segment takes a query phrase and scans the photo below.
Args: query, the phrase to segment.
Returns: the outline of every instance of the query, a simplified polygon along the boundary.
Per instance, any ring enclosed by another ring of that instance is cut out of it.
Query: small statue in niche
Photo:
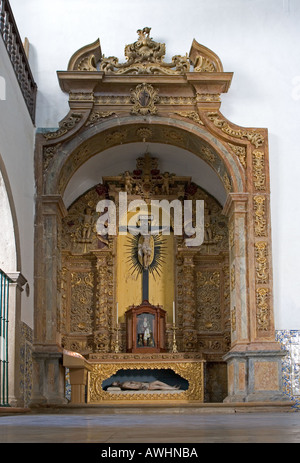
[[[152,322],[150,317],[149,319],[149,315],[144,315],[140,321],[138,325],[137,342],[138,347],[154,347],[153,330],[153,319]]]
[[[86,241],[86,240],[90,240],[92,232],[93,232],[96,219],[95,215],[92,213],[92,209],[88,206],[85,210],[84,212],[83,219],[83,223],[81,231],[82,239]]]
[[[133,184],[132,178],[128,170],[124,173],[125,191],[129,194],[133,193],[132,192]]]
[[[163,175],[162,193],[169,195],[170,180],[171,180],[169,173],[170,172],[165,172]]]

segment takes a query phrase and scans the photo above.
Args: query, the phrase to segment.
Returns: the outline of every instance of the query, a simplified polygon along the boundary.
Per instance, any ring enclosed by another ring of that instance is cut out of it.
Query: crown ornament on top
[[[172,59],[172,63],[167,63],[163,61],[166,50],[165,44],[154,41],[150,36],[151,27],[145,27],[137,31],[139,37],[137,41],[125,46],[125,56],[128,62],[120,63],[117,57],[109,57],[107,58],[103,56],[100,65],[100,70],[108,74],[126,75],[127,74],[160,74],[158,75],[183,74],[190,70],[190,63],[187,54],[185,56],[175,55]]]

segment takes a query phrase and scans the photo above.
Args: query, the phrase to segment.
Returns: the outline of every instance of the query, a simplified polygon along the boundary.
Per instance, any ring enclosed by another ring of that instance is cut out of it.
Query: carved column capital
[[[246,213],[247,211],[247,205],[249,198],[249,194],[247,193],[229,193],[226,200],[223,210],[223,214],[226,216],[231,217],[232,214],[236,212],[242,213]]]
[[[23,291],[23,288],[26,283],[27,283],[27,279],[25,278],[21,272],[10,272],[12,273],[7,273],[8,277],[12,280],[12,283],[16,285],[17,288],[21,291]]]
[[[61,218],[65,218],[68,213],[68,212],[65,206],[62,198],[61,195],[41,195],[36,201],[42,205],[42,209],[43,215],[56,215],[60,217]]]

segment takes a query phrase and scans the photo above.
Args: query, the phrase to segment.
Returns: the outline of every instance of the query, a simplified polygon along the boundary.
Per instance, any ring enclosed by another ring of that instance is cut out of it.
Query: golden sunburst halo
[[[152,248],[152,252],[150,262],[148,268],[149,273],[153,275],[155,280],[155,276],[160,276],[162,271],[162,265],[165,261],[164,260],[166,253],[165,249],[166,239],[162,235],[156,234],[151,236]],[[129,255],[127,261],[131,263],[130,270],[132,274],[136,274],[137,278],[139,274],[142,274],[145,268],[144,268],[142,260],[139,254],[139,245],[143,236],[144,235],[138,234],[134,235],[128,234],[128,244],[124,245],[129,249],[125,252]]]

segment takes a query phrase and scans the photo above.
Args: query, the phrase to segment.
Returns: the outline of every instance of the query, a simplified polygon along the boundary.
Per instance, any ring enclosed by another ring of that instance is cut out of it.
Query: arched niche
[[[0,154],[0,192],[1,214],[1,238],[0,261],[0,268],[9,279],[9,291],[7,320],[7,340],[4,340],[3,334],[6,330],[2,330],[2,335],[1,342],[4,349],[7,341],[8,375],[8,398],[10,406],[24,406],[24,400],[21,385],[22,381],[20,367],[21,333],[21,293],[26,282],[26,280],[22,274],[18,219],[14,203],[14,199],[7,172],[3,161]],[[4,285],[4,276],[1,275],[1,292],[3,291]],[[5,321],[6,315],[3,311],[4,318],[2,318],[2,328]],[[2,298],[2,310],[5,307]],[[1,293],[1,298],[5,296]]]
[[[0,188],[1,202],[2,224],[2,244],[0,254],[0,268],[7,273],[10,272],[15,272],[19,269],[21,264],[20,259],[20,251],[18,229],[12,194],[5,168],[1,156],[0,158]]]
[[[115,118],[96,124],[90,128],[85,128],[81,136],[66,142],[55,148],[49,147],[48,149],[51,153],[50,159],[47,164],[46,174],[44,178],[44,194],[63,194],[68,183],[78,169],[94,156],[108,149],[133,143],[140,143],[144,151],[149,143],[162,144],[175,147],[193,154],[201,159],[216,173],[227,192],[242,192],[246,190],[244,173],[239,162],[234,159],[226,146],[212,134],[195,124],[177,119],[154,118],[148,118],[145,125],[145,118],[130,117]],[[56,148],[57,152],[53,157],[53,152]],[[148,136],[143,138],[145,131]]]
[[[224,71],[220,59],[211,51],[194,40],[188,56],[174,56],[171,63],[164,62],[165,45],[154,41],[150,36],[150,28],[138,29],[138,40],[125,48],[126,61],[122,63],[115,57],[105,58],[102,54],[99,40],[81,49],[70,59],[68,70],[57,72],[61,90],[69,94],[70,111],[55,130],[37,133],[36,147],[37,208],[36,213],[36,294],[35,321],[36,357],[43,364],[44,371],[58,371],[60,335],[57,331],[57,304],[60,300],[61,259],[60,252],[61,220],[67,213],[66,208],[77,188],[74,184],[77,178],[84,182],[83,174],[92,162],[116,151],[127,153],[126,145],[138,144],[165,145],[170,152],[170,163],[176,150],[181,150],[182,158],[188,160],[191,154],[199,159],[199,169],[203,161],[218,179],[223,203],[223,213],[227,216],[229,231],[230,312],[231,349],[226,355],[228,375],[228,401],[277,400],[282,399],[281,358],[280,346],[275,341],[273,305],[268,133],[265,128],[245,128],[232,123],[220,112],[221,94],[229,90],[233,74]],[[61,401],[60,392],[49,391],[45,380],[35,399],[48,401],[50,395]],[[182,255],[184,265],[191,270],[194,258],[187,252]],[[191,338],[185,345],[193,345],[193,332],[187,330],[186,339]],[[108,264],[105,256],[101,254],[101,265],[104,269]],[[44,361],[43,352],[53,353]]]

